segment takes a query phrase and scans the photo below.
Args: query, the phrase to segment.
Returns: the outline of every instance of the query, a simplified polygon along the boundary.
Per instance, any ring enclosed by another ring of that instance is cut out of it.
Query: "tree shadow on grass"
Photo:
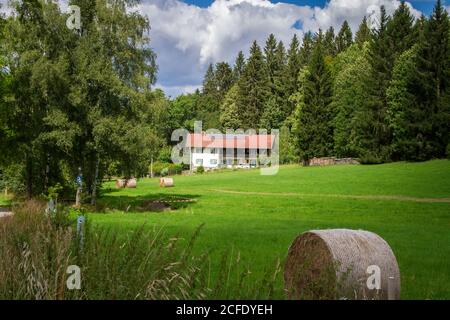
[[[111,191],[104,195],[97,201],[96,212],[107,212],[113,210],[118,210],[128,212],[153,212],[172,211],[186,208],[195,203],[200,196],[199,195],[181,194],[173,194],[153,193],[145,195],[133,196],[128,195],[116,196],[110,195]]]

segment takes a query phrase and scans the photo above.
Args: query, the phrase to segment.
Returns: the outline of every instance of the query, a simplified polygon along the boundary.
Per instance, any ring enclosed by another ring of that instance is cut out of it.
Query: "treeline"
[[[415,20],[403,1],[391,18],[382,7],[379,27],[371,30],[365,18],[354,36],[346,21],[337,33],[331,28],[316,34],[306,33],[303,39],[293,38],[288,47],[270,34],[263,49],[254,41],[247,58],[240,51],[233,66],[224,61],[210,66],[205,75],[202,90],[170,100],[159,90],[152,90],[157,74],[156,55],[150,48],[148,19],[129,9],[139,1],[73,0],[69,3],[81,7],[81,30],[70,30],[66,25],[69,14],[61,12],[57,3],[41,0],[12,1],[14,14],[0,19],[0,187],[26,193],[29,197],[46,193],[50,187],[61,184],[68,194],[74,194],[76,177],[82,172],[85,200],[94,204],[103,176],[144,176],[151,162],[170,162],[170,137],[173,130],[179,128],[193,129],[194,121],[203,120],[204,128],[233,129],[281,129],[281,163],[291,163],[322,156],[356,157],[367,163],[376,163],[400,160],[424,160],[444,157],[450,153],[450,27],[449,17],[439,0],[431,17]]]
[[[450,153],[450,26],[448,14],[439,0],[429,18],[423,16],[417,21],[412,15],[404,1],[390,17],[382,6],[377,28],[372,29],[365,17],[354,36],[346,21],[337,34],[332,27],[316,34],[306,33],[301,44],[296,35],[287,48],[271,34],[262,49],[256,41],[252,44],[248,60],[240,51],[233,67],[224,61],[210,66],[205,74],[202,92],[178,97],[173,103],[172,110],[177,110],[175,117],[180,125],[189,126],[193,119],[203,120],[207,128],[238,129],[258,128],[281,129],[281,162],[306,161],[314,157],[334,156],[359,158],[366,163],[379,163],[388,161],[409,160],[417,161],[444,157]]]
[[[70,14],[62,13],[57,2],[36,0],[13,1],[13,15],[0,18],[0,72],[0,184],[17,192],[25,192],[29,197],[46,193],[49,187],[59,184],[74,198],[75,179],[82,173],[85,200],[95,203],[96,195],[104,175],[140,176],[146,173],[151,158],[165,141],[161,134],[167,115],[168,103],[162,92],[151,90],[157,71],[154,52],[150,49],[148,36],[149,22],[146,18],[130,10],[134,2],[129,1],[81,0],[71,0],[69,4],[78,5],[81,9],[81,30],[71,30],[65,25]]]

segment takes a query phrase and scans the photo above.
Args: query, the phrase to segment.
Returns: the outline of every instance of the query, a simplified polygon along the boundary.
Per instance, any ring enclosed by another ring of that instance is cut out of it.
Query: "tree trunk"
[[[46,158],[45,176],[44,179],[44,191],[47,192],[49,186],[49,182],[50,166],[50,154],[47,153]]]
[[[80,207],[81,205],[81,187],[79,187],[77,188],[76,197],[76,201],[75,205],[76,207]]]
[[[153,178],[154,178],[153,169],[153,156],[151,159],[151,171],[150,169],[151,173],[150,171],[150,177]]]
[[[27,154],[26,157],[26,184],[27,198],[30,199],[32,198],[33,192],[33,165],[32,160],[29,154]]]
[[[94,177],[92,193],[91,201],[91,205],[95,205],[96,203],[96,197],[99,171],[100,160],[100,156],[98,154],[96,164]]]

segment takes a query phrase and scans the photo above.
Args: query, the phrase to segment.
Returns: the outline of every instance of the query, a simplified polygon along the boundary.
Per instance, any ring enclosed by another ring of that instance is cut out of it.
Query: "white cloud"
[[[164,92],[167,97],[171,97],[173,98],[181,94],[186,94],[193,93],[198,89],[200,90],[202,86],[201,84],[197,85],[187,85],[175,86],[177,85],[171,86],[165,86],[159,83],[155,87],[156,89],[160,89],[164,91]]]
[[[158,87],[166,89],[172,95],[195,90],[202,81],[203,76],[208,64],[223,61],[233,63],[236,55],[242,49],[246,54],[252,41],[257,40],[262,47],[268,35],[272,33],[287,46],[295,33],[301,39],[306,31],[316,32],[319,28],[326,29],[333,25],[337,31],[344,20],[348,20],[351,27],[356,30],[362,18],[371,6],[378,7],[385,4],[388,13],[392,13],[399,4],[400,0],[331,0],[323,7],[302,6],[283,3],[273,3],[268,0],[216,0],[208,8],[202,8],[176,0],[142,0],[141,4],[135,9],[148,16],[152,29],[150,33],[151,39],[151,45],[158,55],[157,62],[159,66],[158,81]],[[419,16],[420,12],[412,9],[414,15]],[[8,0],[0,0],[1,4]],[[300,26],[299,30],[293,25]]]
[[[217,0],[207,8],[202,8],[184,3],[177,0],[144,0],[138,10],[149,17],[152,28],[151,35],[153,47],[157,53],[160,70],[158,77],[160,85],[174,92],[180,88],[195,87],[200,83],[205,70],[208,64],[223,61],[233,62],[239,50],[247,51],[252,41],[256,40],[262,45],[269,34],[272,33],[287,46],[295,33],[301,38],[306,30],[316,32],[319,28],[326,29],[330,26],[334,26],[337,31],[346,19],[355,31],[369,7],[385,5],[388,13],[392,13],[401,2],[397,0],[330,0],[324,8],[318,7],[301,6],[283,3],[274,4],[267,0]],[[410,6],[414,15],[419,17],[421,13]],[[300,22],[301,30],[294,28],[296,21]]]

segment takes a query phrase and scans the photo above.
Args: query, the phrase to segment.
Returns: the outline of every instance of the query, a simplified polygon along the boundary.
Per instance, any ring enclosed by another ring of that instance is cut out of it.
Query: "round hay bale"
[[[167,187],[173,187],[174,185],[174,183],[173,178],[161,178],[160,181],[160,187],[166,188]]]
[[[126,179],[118,179],[116,182],[116,188],[120,189],[121,188],[125,188],[127,181]]]
[[[136,188],[137,186],[137,179],[133,178],[134,179],[129,179],[126,183],[126,188]]]
[[[285,288],[289,299],[369,299],[392,300],[400,299],[400,273],[396,258],[387,242],[373,232],[341,229],[323,230],[306,232],[295,239],[289,250],[284,272]],[[376,285],[379,278],[379,286]]]

